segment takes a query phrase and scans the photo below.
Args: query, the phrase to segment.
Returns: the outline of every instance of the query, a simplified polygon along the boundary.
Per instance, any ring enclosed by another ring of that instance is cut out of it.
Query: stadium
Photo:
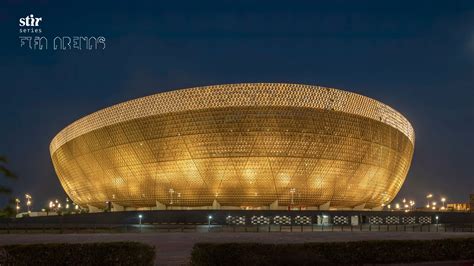
[[[65,191],[73,201],[83,207],[120,210],[163,209],[196,209],[275,210],[296,208],[301,210],[354,209],[377,209],[393,200],[403,184],[410,166],[414,150],[415,133],[408,120],[397,111],[378,101],[358,94],[336,89],[309,85],[270,83],[251,83],[208,86],[169,91],[128,101],[103,109],[79,119],[59,132],[51,142],[50,151],[54,168]]]

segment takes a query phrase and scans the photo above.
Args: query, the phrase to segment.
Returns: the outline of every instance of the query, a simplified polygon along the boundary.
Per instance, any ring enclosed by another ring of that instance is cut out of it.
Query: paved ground
[[[347,241],[369,240],[380,239],[434,239],[468,237],[474,237],[474,233],[416,232],[332,232],[274,233],[230,233],[217,232],[213,233],[158,233],[98,234],[21,234],[1,235],[0,240],[0,245],[11,244],[40,243],[68,242],[73,243],[96,242],[129,241],[136,241],[150,244],[156,246],[157,252],[156,265],[183,265],[187,264],[191,250],[194,244],[198,242],[250,242],[273,243],[291,243],[314,242]]]

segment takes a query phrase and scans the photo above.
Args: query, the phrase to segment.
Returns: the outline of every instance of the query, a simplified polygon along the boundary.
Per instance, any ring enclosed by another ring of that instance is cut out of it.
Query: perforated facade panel
[[[395,110],[375,100],[353,93],[315,86],[288,84],[232,84],[179,90],[148,96],[109,107],[78,120],[60,132],[53,140],[50,147],[53,163],[62,185],[69,196],[80,205],[104,206],[107,200],[121,205],[137,207],[154,206],[156,201],[169,206],[210,206],[215,200],[223,206],[267,206],[276,200],[282,205],[318,206],[330,202],[330,207],[352,207],[364,204],[365,208],[377,207],[392,200],[402,186],[411,162],[414,146],[414,132],[409,122]]]

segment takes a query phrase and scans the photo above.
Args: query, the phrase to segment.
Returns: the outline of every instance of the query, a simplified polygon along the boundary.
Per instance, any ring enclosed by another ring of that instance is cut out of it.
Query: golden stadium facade
[[[409,169],[414,149],[414,131],[407,119],[389,106],[365,96],[337,89],[295,84],[257,83],[208,86],[165,92],[129,101],[100,110],[76,121],[61,131],[52,141],[50,148],[53,163],[61,184],[71,199],[82,206],[105,208],[107,202],[132,209],[145,207],[168,208],[251,208],[255,209],[301,207],[309,209],[338,208],[354,208],[371,209],[390,202],[401,188]]]

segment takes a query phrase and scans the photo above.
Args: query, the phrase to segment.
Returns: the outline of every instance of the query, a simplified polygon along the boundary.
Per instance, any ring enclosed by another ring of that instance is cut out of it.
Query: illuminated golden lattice
[[[215,200],[222,206],[267,206],[277,201],[281,205],[315,206],[324,205],[341,208],[360,206],[372,208],[392,200],[402,186],[411,162],[414,146],[414,132],[409,122],[398,112],[384,104],[364,96],[336,89],[305,85],[257,83],[221,85],[171,91],[133,100],[106,108],[78,120],[61,131],[53,140],[50,147],[53,163],[62,185],[70,197],[79,204],[103,207],[107,200],[121,205],[136,207],[154,206],[158,202],[165,205],[196,207],[212,205]]]

